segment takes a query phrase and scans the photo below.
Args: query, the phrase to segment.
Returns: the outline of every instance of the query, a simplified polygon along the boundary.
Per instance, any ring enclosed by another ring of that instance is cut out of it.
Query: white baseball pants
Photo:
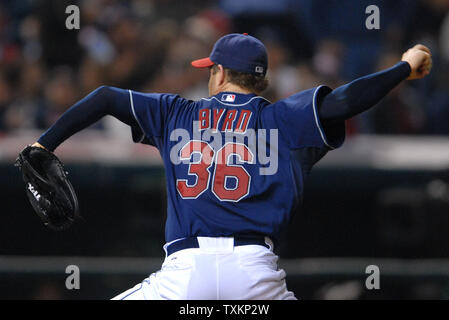
[[[278,269],[277,264],[278,257],[273,253],[271,241],[266,237],[266,242],[270,248],[259,245],[250,245],[234,246],[233,238],[198,237],[199,248],[189,248],[178,251],[165,258],[161,270],[152,274],[134,287],[116,296],[112,300],[269,300],[296,299],[293,293],[287,290],[285,279],[286,274],[282,269]]]

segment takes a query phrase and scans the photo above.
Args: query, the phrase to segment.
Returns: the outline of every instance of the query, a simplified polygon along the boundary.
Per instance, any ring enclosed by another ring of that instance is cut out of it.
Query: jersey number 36
[[[246,145],[238,143],[227,143],[216,152],[211,147],[207,142],[195,140],[191,140],[180,150],[180,160],[189,160],[197,152],[200,156],[199,160],[190,163],[188,173],[196,177],[196,181],[193,185],[189,185],[187,179],[178,179],[176,183],[177,189],[182,198],[187,199],[195,199],[208,189],[210,184],[212,184],[211,191],[220,201],[231,201],[236,202],[242,199],[248,194],[250,189],[251,177],[242,165],[238,164],[231,164],[233,156],[238,158],[240,163],[253,163],[254,157],[251,151]],[[227,188],[227,179],[235,179],[235,188]],[[215,166],[212,178],[209,170],[213,165]]]

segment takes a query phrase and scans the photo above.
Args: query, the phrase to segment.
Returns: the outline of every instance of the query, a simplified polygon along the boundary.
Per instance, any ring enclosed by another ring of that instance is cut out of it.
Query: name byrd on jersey
[[[232,132],[241,133],[245,133],[247,129],[252,113],[250,110],[241,109],[241,110],[234,109],[225,111],[227,109],[199,109],[199,130],[213,129],[213,131]],[[221,121],[220,130],[219,128],[219,124]]]

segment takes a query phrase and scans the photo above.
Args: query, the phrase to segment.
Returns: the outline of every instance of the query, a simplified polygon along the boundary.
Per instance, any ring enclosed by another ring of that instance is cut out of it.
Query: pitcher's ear
[[[227,80],[227,73],[224,67],[220,64],[217,65],[219,76],[219,83],[220,85],[224,84]]]

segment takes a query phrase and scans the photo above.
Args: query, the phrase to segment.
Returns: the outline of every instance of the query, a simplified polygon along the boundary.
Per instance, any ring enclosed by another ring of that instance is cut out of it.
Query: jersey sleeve
[[[148,144],[157,146],[157,142],[163,137],[167,120],[170,115],[176,107],[179,99],[178,95],[171,94],[151,93],[144,93],[131,90],[128,90],[131,108],[133,114],[140,128],[132,128],[132,137],[134,142]]]
[[[345,137],[345,128],[344,121],[337,121],[323,125],[319,118],[318,113],[319,104],[322,99],[333,90],[326,86],[320,86],[315,88],[303,91],[286,98],[275,103],[266,109],[265,118],[271,118],[273,123],[274,127],[278,129],[282,137],[287,143],[290,149],[317,148],[325,150],[329,150],[337,148],[343,144]]]

